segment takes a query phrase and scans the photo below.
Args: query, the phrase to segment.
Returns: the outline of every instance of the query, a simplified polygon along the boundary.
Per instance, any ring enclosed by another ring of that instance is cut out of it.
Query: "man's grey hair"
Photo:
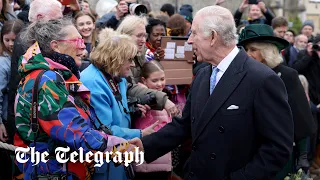
[[[56,19],[55,15],[56,16],[59,17],[59,13],[58,15],[56,11],[60,9],[62,13],[62,4],[57,0],[31,0],[29,13],[28,18],[30,22],[34,22],[40,20],[41,20],[39,16],[39,15],[46,16],[53,16],[51,17],[43,17],[41,18],[50,19]]]
[[[208,37],[212,35],[212,31],[216,31],[221,38],[223,42],[224,45],[228,46],[232,46],[237,44],[238,35],[237,34],[237,30],[233,16],[231,12],[227,9],[220,6],[208,6],[198,11],[196,16],[201,16],[202,21],[203,22],[199,24],[201,30],[203,31],[204,35]]]
[[[304,36],[305,40],[306,38],[308,42],[308,37],[307,36],[303,34],[301,34],[297,35],[294,39],[295,43],[296,42],[300,40],[300,38],[303,38]]]
[[[21,34],[21,39],[23,40],[23,44],[29,47],[30,46],[37,41],[43,54],[47,55],[51,55],[54,51],[52,50],[50,45],[51,41],[56,40],[61,40],[65,38],[68,34],[68,33],[64,28],[71,25],[73,26],[72,20],[68,18],[64,18],[62,19],[58,19],[46,21],[37,21],[29,25],[27,29],[23,32]]]

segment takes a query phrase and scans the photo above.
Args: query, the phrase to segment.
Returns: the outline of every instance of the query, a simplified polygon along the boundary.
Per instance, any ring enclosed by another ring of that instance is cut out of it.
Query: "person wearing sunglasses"
[[[15,137],[14,145],[22,147],[35,147],[35,151],[41,152],[49,151],[49,161],[36,166],[31,162],[17,164],[24,175],[24,180],[33,179],[37,179],[41,176],[45,176],[45,179],[90,179],[94,172],[94,168],[89,168],[92,164],[76,162],[74,163],[68,162],[65,164],[60,163],[56,160],[55,151],[56,147],[64,147],[68,146],[72,152],[77,151],[81,148],[86,152],[107,151],[111,151],[114,145],[125,142],[126,140],[111,135],[112,133],[98,121],[95,111],[90,104],[90,91],[79,81],[80,77],[79,68],[81,64],[81,57],[82,52],[85,48],[84,42],[71,20],[61,19],[55,20],[33,22],[23,34],[25,44],[33,43],[22,57],[20,62],[18,71],[22,78],[18,87],[17,96],[15,103],[15,122],[17,130]],[[31,109],[37,116],[37,118],[31,118]],[[32,123],[38,125],[36,129],[29,124]],[[31,104],[39,104],[35,110]]]

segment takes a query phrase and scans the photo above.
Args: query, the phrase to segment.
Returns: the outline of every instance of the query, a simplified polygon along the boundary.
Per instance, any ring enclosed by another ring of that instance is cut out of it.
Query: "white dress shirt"
[[[237,55],[239,52],[240,51],[236,45],[235,48],[220,62],[217,67],[219,69],[219,73],[218,71],[216,79],[216,83],[215,85],[217,84],[225,72],[228,68],[231,63]]]

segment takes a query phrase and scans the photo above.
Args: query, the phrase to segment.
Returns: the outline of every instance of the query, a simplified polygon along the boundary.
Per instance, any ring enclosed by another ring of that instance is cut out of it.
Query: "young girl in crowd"
[[[6,129],[4,125],[5,122],[7,118],[8,97],[7,96],[9,79],[10,79],[11,56],[11,54],[13,50],[14,41],[16,37],[17,34],[19,33],[23,26],[23,22],[19,20],[11,20],[5,22],[1,31],[0,40],[1,40],[0,45],[0,100],[0,140],[4,142],[6,142],[7,138],[6,137]]]
[[[8,86],[10,78],[11,60],[11,56],[13,49],[14,41],[17,35],[24,25],[22,21],[18,20],[11,20],[9,21],[5,21],[1,30],[0,41],[0,141],[4,142],[8,142],[7,131],[9,130],[6,125],[7,123],[7,119],[8,97]],[[11,170],[12,162],[10,158],[10,153],[4,149],[0,149],[0,158],[2,162],[0,166],[0,173],[3,179],[12,179],[12,174]]]
[[[78,13],[77,13],[74,19],[75,19],[75,24],[77,28],[77,29],[83,38],[85,42],[87,54],[85,58],[89,57],[90,53],[95,45],[96,45],[97,37],[95,30],[95,23],[96,19],[95,18],[91,13],[82,11]]]
[[[143,164],[140,166],[135,166],[136,175],[135,179],[138,180],[150,180],[148,179],[157,180],[167,180],[172,170],[171,153],[169,153],[148,164]],[[143,65],[141,73],[141,80],[142,82],[138,85],[144,86],[150,89],[161,91],[164,89],[166,83],[164,70],[161,64],[155,60],[147,62]],[[172,120],[171,118],[165,110],[160,111],[158,110],[151,110],[147,112],[145,117],[135,120],[134,124],[134,128],[140,129],[144,129],[155,123],[157,120],[159,123],[154,129],[156,132]]]

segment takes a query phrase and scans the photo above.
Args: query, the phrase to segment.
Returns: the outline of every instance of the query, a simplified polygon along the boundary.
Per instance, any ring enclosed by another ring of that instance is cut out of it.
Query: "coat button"
[[[221,126],[218,128],[220,133],[224,133],[225,132],[225,128],[222,126]]]
[[[190,122],[194,123],[195,121],[195,117],[192,117],[192,121]]]
[[[214,153],[211,154],[211,159],[214,160],[216,159],[216,154]]]
[[[192,146],[192,151],[195,151],[196,150],[196,146]]]

